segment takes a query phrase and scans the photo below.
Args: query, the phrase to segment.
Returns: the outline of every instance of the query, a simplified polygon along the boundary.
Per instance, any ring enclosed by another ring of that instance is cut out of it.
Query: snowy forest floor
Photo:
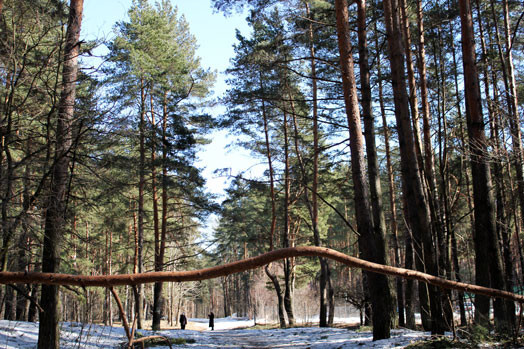
[[[189,319],[189,329],[184,330],[176,329],[165,330],[156,333],[172,339],[177,338],[183,338],[184,344],[173,345],[173,348],[287,348],[292,349],[307,348],[402,348],[410,344],[430,337],[429,333],[404,329],[392,330],[392,338],[373,342],[371,331],[348,330],[347,328],[334,328],[300,327],[284,329],[248,329],[253,325],[253,320],[238,318],[226,318],[216,319],[214,332],[209,330],[206,319]],[[81,349],[102,348],[119,348],[126,340],[125,333],[122,327],[114,327],[91,324],[65,322],[61,324],[61,348],[77,348]],[[2,320],[0,324],[0,348],[12,349],[19,348],[36,348],[38,333],[38,323],[33,323]],[[146,336],[154,333],[147,330],[138,330],[140,334]],[[159,349],[169,348],[168,346],[155,346]]]

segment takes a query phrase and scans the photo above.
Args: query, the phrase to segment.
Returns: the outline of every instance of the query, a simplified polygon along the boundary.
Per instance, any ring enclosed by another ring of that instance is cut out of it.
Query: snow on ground
[[[339,348],[401,348],[411,343],[428,337],[430,333],[418,332],[404,329],[392,331],[392,338],[373,342],[371,331],[359,332],[345,329],[335,328],[302,327],[296,328],[266,330],[244,329],[234,329],[253,325],[253,320],[242,318],[216,318],[215,323],[215,331],[210,331],[207,326],[207,319],[189,319],[191,323],[200,325],[202,330],[167,330],[156,333],[173,338],[183,337],[189,342],[183,345],[173,345],[173,348],[226,348],[230,349],[239,348],[280,348],[287,349],[310,348],[320,349]],[[61,348],[73,349],[118,348],[120,344],[127,340],[123,328],[89,324],[65,322],[61,324]],[[27,348],[36,348],[38,333],[38,323],[21,322],[0,320],[0,348],[10,349]],[[147,336],[154,332],[139,329],[140,333]],[[169,348],[165,346],[154,348],[163,349]]]

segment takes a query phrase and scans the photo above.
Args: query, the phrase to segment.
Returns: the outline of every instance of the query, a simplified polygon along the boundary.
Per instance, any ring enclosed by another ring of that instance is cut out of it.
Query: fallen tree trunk
[[[329,258],[348,266],[382,274],[416,280],[447,289],[453,289],[476,294],[507,299],[524,304],[524,296],[501,290],[448,280],[421,272],[379,264],[352,257],[328,248],[308,246],[301,247],[285,248],[276,250],[254,257],[226,264],[208,268],[190,271],[160,272],[153,272],[137,274],[107,275],[99,275],[95,276],[49,273],[0,272],[0,284],[14,284],[18,283],[31,284],[64,285],[72,285],[84,287],[108,287],[124,285],[134,285],[157,282],[179,282],[204,280],[228,275],[260,267],[280,259],[304,256],[313,256]]]

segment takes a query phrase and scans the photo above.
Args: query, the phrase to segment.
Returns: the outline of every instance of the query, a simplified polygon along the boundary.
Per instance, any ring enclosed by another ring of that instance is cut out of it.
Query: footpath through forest
[[[303,327],[284,329],[239,329],[235,327],[248,325],[252,320],[232,318],[217,319],[215,331],[210,331],[207,327],[206,319],[190,319],[191,328],[199,329],[184,330],[174,329],[156,332],[170,338],[183,338],[186,343],[172,346],[176,348],[226,348],[230,349],[251,348],[288,348],[292,349],[305,348],[402,348],[413,342],[429,337],[429,333],[406,330],[393,330],[391,339],[372,342],[372,334],[370,330],[359,332],[342,328],[331,328]],[[61,324],[61,348],[72,349],[119,348],[127,340],[123,328],[98,325],[66,322]],[[0,348],[10,349],[35,348],[38,336],[38,323],[21,322],[0,320]],[[139,330],[142,335],[151,335],[152,331]],[[167,346],[160,346],[156,349],[167,349]]]

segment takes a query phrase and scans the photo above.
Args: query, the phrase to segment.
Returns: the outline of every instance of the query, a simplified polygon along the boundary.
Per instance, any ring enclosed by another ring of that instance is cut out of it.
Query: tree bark
[[[409,22],[407,17],[406,0],[399,0],[397,4],[399,8],[399,25],[401,25],[401,31],[403,36],[404,50],[406,58],[407,77],[408,83],[408,97],[411,114],[411,118],[413,127],[413,135],[415,143],[415,148],[419,165],[419,169],[421,170],[421,175],[424,179],[425,174],[423,170],[424,168],[424,164],[422,148],[422,143],[420,131],[419,112],[418,105],[417,88],[415,79],[415,75],[412,56],[411,39],[411,34]],[[424,78],[421,70],[421,80]],[[423,185],[426,186],[426,184],[423,180]],[[424,155],[428,155],[424,151]]]
[[[160,260],[160,253],[161,243],[158,200],[157,180],[156,161],[156,123],[153,93],[150,94],[151,132],[151,182],[153,205],[153,220],[154,242],[154,267],[155,271],[161,271],[163,266]],[[162,283],[155,283],[153,290],[152,324],[152,330],[156,331],[160,330],[160,325],[162,314],[161,304],[162,302]]]
[[[454,40],[451,40],[451,47],[453,62],[455,95],[456,107],[460,125],[460,136],[463,140],[465,142],[463,131],[462,122],[463,118],[460,98],[458,78],[458,67],[454,42]],[[460,282],[462,281],[460,274],[460,265],[458,259],[458,248],[454,228],[450,230],[451,238],[451,250],[455,279]],[[458,300],[460,312],[461,326],[467,326],[467,321],[464,300],[464,293],[460,292],[458,294]],[[466,169],[465,174],[467,190],[469,191],[469,176]],[[453,32],[453,25],[450,21],[450,31]],[[470,201],[469,196],[468,197],[468,209]],[[450,5],[448,0],[448,7]],[[463,162],[461,159],[461,165]],[[462,170],[462,164],[461,166],[461,172]],[[489,98],[488,103],[489,105]]]
[[[446,245],[445,228],[445,221],[450,219],[448,212],[442,209],[438,195],[437,186],[434,154],[431,139],[431,131],[430,126],[431,118],[428,97],[427,77],[424,28],[423,19],[422,0],[417,0],[417,23],[419,31],[418,40],[418,54],[417,59],[420,77],[420,83],[423,123],[424,145],[424,172],[428,185],[428,203],[430,203],[432,224],[436,237],[438,256],[438,271],[440,276],[444,276],[449,265],[448,249]],[[414,94],[412,104],[418,104],[415,93],[416,89],[414,70],[408,63],[408,67],[410,86],[410,94]],[[402,0],[403,18],[404,26],[406,29],[406,45],[410,44],[409,35],[409,25],[407,21],[406,7],[405,0]],[[447,296],[443,296],[442,301],[444,308],[449,310]],[[411,61],[410,55],[407,55],[407,62]],[[410,52],[408,48],[405,52]],[[444,188],[443,193],[447,193]]]
[[[498,239],[496,235],[495,206],[493,195],[490,169],[487,157],[487,142],[485,134],[479,83],[476,65],[475,48],[470,0],[459,0],[462,37],[462,46],[466,101],[466,112],[469,140],[469,149],[471,153],[471,165],[473,176],[473,194],[474,200],[475,234],[474,238],[475,252],[476,283],[483,286],[490,286],[501,289],[505,288],[501,263]],[[489,297],[476,297],[475,302],[475,319],[477,323],[485,326],[489,325]],[[497,298],[494,302],[495,323],[498,329],[503,330],[510,327],[507,321],[503,302]]]
[[[162,188],[161,201],[162,209],[160,233],[158,237],[159,241],[156,244],[158,250],[155,254],[155,271],[163,271],[166,240],[167,230],[168,190],[167,178],[168,174],[167,167],[167,157],[168,153],[167,144],[167,119],[168,115],[167,106],[167,91],[163,97],[162,131]],[[160,330],[160,326],[162,315],[163,295],[163,283],[155,283],[154,290],[153,321],[152,326],[153,330]]]
[[[270,251],[273,251],[274,247],[274,242],[276,227],[276,197],[274,179],[274,172],[272,162],[272,158],[270,146],[269,129],[269,123],[264,100],[262,100],[262,112],[264,129],[266,152],[266,156],[268,160],[268,164],[270,181],[270,191],[271,209],[272,215],[269,238],[270,247]],[[278,305],[278,310],[280,326],[281,328],[285,328],[286,324],[284,312],[285,312],[281,288],[277,277],[269,270],[269,266],[265,266],[265,270],[266,274],[273,283],[277,297]],[[261,90],[263,90],[262,77],[261,71],[259,74],[260,81],[259,82]]]
[[[282,291],[278,279],[270,270],[270,264],[266,265],[264,270],[265,270],[266,275],[269,277],[273,284],[277,295],[277,301],[279,320],[280,328],[284,328],[286,327],[285,312],[284,299],[282,295]]]
[[[145,211],[144,206],[145,170],[146,165],[145,156],[145,132],[146,104],[146,88],[144,80],[141,78],[140,85],[140,92],[141,90],[140,104],[139,139],[139,178],[138,209],[137,242],[137,267],[138,273],[141,273],[143,268],[143,249],[144,227]],[[137,318],[136,323],[137,329],[142,329],[144,291],[142,285],[139,285],[135,292],[135,313]]]
[[[410,121],[409,102],[406,90],[405,73],[405,67],[402,44],[402,36],[400,30],[398,8],[396,1],[392,0],[384,0],[384,6],[392,79],[394,99],[401,158],[401,167],[405,202],[408,206],[408,222],[413,233],[417,270],[426,270],[433,275],[437,275],[437,268],[432,239],[430,213],[425,197],[417,159],[417,153]],[[440,334],[444,333],[442,314],[442,308],[440,300],[440,292],[434,287],[429,286],[429,293],[430,299],[431,333]],[[425,298],[426,286],[419,283],[419,296],[423,313],[429,310],[425,306]]]
[[[386,264],[385,244],[382,230],[379,234],[374,229],[366,177],[364,157],[364,140],[362,135],[354,70],[354,66],[351,49],[347,0],[335,0],[338,43],[346,112],[350,135],[351,162],[356,216],[359,235],[359,244],[364,259],[382,264]],[[390,338],[390,329],[392,322],[392,297],[387,277],[369,272],[368,277],[371,300],[373,311],[373,340]]]
[[[381,57],[378,53],[377,58],[378,88],[380,112],[381,113],[386,157],[386,164],[388,180],[389,201],[391,213],[390,221],[391,223],[391,239],[393,246],[394,262],[396,267],[400,267],[401,263],[399,242],[398,237],[398,230],[396,208],[396,194],[390,146],[389,138],[390,134],[385,108],[383,92],[383,82]],[[396,285],[398,317],[398,325],[402,327],[406,327],[405,305],[402,278],[396,278]],[[376,47],[379,47],[378,35],[375,33],[375,41]],[[377,32],[377,26],[375,21],[375,32]]]
[[[310,212],[313,234],[313,238],[315,246],[321,246],[320,234],[318,222],[318,166],[320,151],[319,146],[318,123],[318,93],[316,67],[316,56],[314,42],[314,37],[313,24],[309,4],[306,2],[306,15],[310,18],[308,30],[309,30],[309,46],[311,57],[311,78],[312,82],[313,114],[313,171],[311,203],[309,201],[306,188],[306,203]],[[328,301],[330,298],[331,288],[329,264],[323,259],[319,257],[319,262],[321,267],[320,272],[320,279],[319,286],[320,292],[319,307],[319,327],[326,327],[329,325],[328,314]],[[304,180],[307,180],[304,166],[301,164]]]
[[[65,235],[67,188],[70,158],[69,153],[72,142],[72,126],[74,114],[78,68],[77,62],[79,53],[79,39],[81,27],[83,7],[83,0],[71,0],[64,52],[64,60],[62,74],[62,90],[58,107],[58,115],[56,135],[55,161],[49,196],[46,208],[46,213],[43,244],[42,267],[43,272],[55,273],[59,270],[61,238]],[[42,285],[41,302],[43,310],[40,314],[38,349],[59,348],[59,328],[58,324],[60,317],[58,305],[59,297],[57,285]]]
[[[283,247],[287,248],[291,247],[290,242],[290,185],[291,185],[289,156],[288,125],[288,116],[286,111],[284,110],[283,117],[284,155],[284,221],[282,234]],[[294,325],[294,319],[292,299],[292,283],[291,281],[293,269],[292,264],[290,259],[286,259],[284,262],[284,305],[288,318],[289,325]]]
[[[512,138],[513,162],[516,174],[517,190],[517,195],[520,205],[521,220],[524,213],[524,179],[523,168],[524,160],[522,152],[522,138],[520,126],[521,124],[518,109],[518,102],[512,54],[512,50],[511,33],[509,21],[509,10],[507,0],[504,0],[502,5],[504,17],[504,50],[501,42],[494,1],[490,1],[490,5],[494,23],[497,45],[506,94],[505,92],[511,136]],[[506,288],[511,291],[513,287],[513,265],[510,246],[509,234],[507,227],[499,225],[497,227],[501,233],[503,253],[502,253],[505,275]],[[506,304],[506,313],[508,317],[508,322],[513,325],[515,324],[515,307],[511,304]],[[500,210],[497,205],[497,212]],[[501,183],[503,185],[502,176]],[[500,222],[499,218],[496,222]]]

